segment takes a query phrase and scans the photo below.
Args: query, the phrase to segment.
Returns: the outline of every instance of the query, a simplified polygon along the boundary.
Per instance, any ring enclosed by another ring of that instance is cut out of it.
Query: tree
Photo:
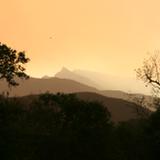
[[[136,71],[137,75],[138,78],[142,80],[146,83],[146,86],[151,85],[153,90],[154,90],[155,93],[159,93],[160,91],[160,61],[159,52],[151,56],[147,59],[146,58],[143,62],[143,66],[142,67],[137,69]]]
[[[0,79],[5,79],[7,82],[8,83],[9,87],[14,86],[20,85],[16,82],[15,78],[17,77],[21,79],[26,79],[30,77],[25,73],[24,63],[25,65],[29,60],[29,58],[26,58],[24,50],[23,52],[19,52],[11,48],[4,44],[0,43]]]

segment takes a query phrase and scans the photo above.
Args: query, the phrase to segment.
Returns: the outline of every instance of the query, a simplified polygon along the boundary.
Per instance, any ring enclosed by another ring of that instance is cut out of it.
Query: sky
[[[77,69],[82,69],[122,76],[134,76],[136,75],[134,70],[142,65],[143,60],[147,55],[148,52],[153,53],[155,50],[160,49],[160,0],[1,0],[0,11],[0,41],[19,51],[26,51],[26,54],[31,60],[26,67],[29,74],[35,77],[41,77],[45,75],[52,76],[64,66],[72,70]]]

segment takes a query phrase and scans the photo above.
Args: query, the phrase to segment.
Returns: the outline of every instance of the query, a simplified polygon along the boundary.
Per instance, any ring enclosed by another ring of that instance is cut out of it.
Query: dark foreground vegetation
[[[19,98],[5,98],[2,96],[0,100],[0,159],[3,160],[152,160],[156,160],[160,159],[160,109],[149,117],[144,119],[144,118],[121,123],[115,125],[110,120],[111,116],[107,109],[103,105],[96,102],[86,102],[78,99],[72,94],[68,95],[60,94],[55,95],[51,94],[46,94],[35,97],[33,100],[26,100]]]

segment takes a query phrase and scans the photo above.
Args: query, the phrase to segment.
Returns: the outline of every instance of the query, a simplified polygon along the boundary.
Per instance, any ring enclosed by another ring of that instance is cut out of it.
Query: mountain
[[[89,92],[93,92],[109,97],[127,100],[129,99],[129,94],[126,93],[121,91],[106,90],[102,91],[95,88],[76,81],[75,80],[60,78],[55,77],[51,78],[47,77],[43,78],[31,78],[27,80],[17,80],[20,85],[16,87],[12,87],[11,92],[10,90],[11,96],[23,96],[31,94],[36,94],[43,93],[48,91],[53,93],[60,92],[68,93],[77,92],[82,92],[86,91]],[[0,81],[0,85],[1,91],[7,91],[8,89],[8,87],[5,81]]]
[[[48,92],[54,93],[61,92],[65,93],[82,92],[88,91],[93,92],[98,92],[98,90],[96,88],[87,86],[87,85],[71,80],[67,79],[53,78],[46,79],[36,78],[31,78],[27,80],[18,80],[18,82],[20,85],[16,87],[13,87],[10,91],[10,96],[23,96],[33,94],[38,94]],[[6,83],[4,81],[0,81],[0,84],[1,92],[9,90]]]
[[[98,86],[93,86],[101,90],[118,90],[129,93],[138,93],[150,95],[151,93],[151,88],[147,87],[145,87],[144,83],[142,81],[138,80],[134,77],[127,77],[115,76],[107,74],[100,73],[96,72],[81,70],[74,70],[73,73],[75,73],[81,76],[82,76],[92,79],[90,80],[94,80],[95,84],[98,84]]]
[[[54,93],[61,92],[66,93],[85,92],[93,92],[104,96],[118,99],[122,99],[130,102],[134,102],[138,104],[139,99],[144,97],[145,99],[145,103],[143,101],[143,105],[145,104],[145,106],[151,110],[155,110],[155,108],[154,107],[150,107],[152,103],[153,99],[151,96],[142,95],[138,94],[129,94],[121,91],[109,90],[102,91],[97,89],[75,81],[74,80],[57,78],[53,77],[55,78],[30,78],[29,80],[21,81],[23,80],[19,80],[17,81],[21,84],[20,85],[9,90],[7,85],[4,81],[0,81],[0,83],[1,93],[5,91],[9,91],[10,92],[10,96],[22,96],[38,94],[48,92]]]
[[[124,121],[135,118],[138,116],[136,112],[137,107],[142,108],[134,103],[124,100],[115,98],[107,97],[106,96],[106,91],[102,92],[93,87],[90,87],[81,83],[72,80],[66,79],[54,78],[46,79],[30,78],[29,80],[21,81],[23,80],[19,80],[17,81],[21,84],[10,91],[10,96],[26,96],[31,98],[25,100],[25,103],[27,103],[32,99],[33,95],[36,95],[47,92],[54,93],[60,92],[67,93],[73,93],[77,94],[78,97],[84,100],[89,100],[98,101],[104,104],[108,109],[111,113],[113,121],[117,122],[122,121]],[[0,81],[0,85],[1,91],[7,91],[7,85],[4,81]],[[118,98],[121,94],[124,94],[120,92],[116,92]],[[111,91],[109,91],[107,96],[111,96]],[[27,95],[31,95],[32,96],[27,96]]]
[[[105,91],[101,91],[101,94],[108,97],[121,99],[125,100],[129,100],[130,99],[130,95],[131,96],[134,94],[129,94],[125,92],[117,90],[103,90]]]
[[[140,117],[139,112],[137,112],[137,109],[142,112],[148,114],[150,113],[149,110],[147,110],[139,106],[134,103],[129,102],[124,100],[114,98],[106,97],[102,95],[96,93],[90,92],[78,92],[80,93],[75,93],[78,98],[85,101],[97,101],[101,103],[106,107],[107,107],[108,111],[111,113],[111,117],[112,121],[117,123],[118,122],[127,121],[132,119],[136,119]],[[27,106],[29,106],[30,102],[31,104],[33,100],[37,99],[37,95],[33,95],[29,96],[25,96],[20,98],[17,98],[23,106],[24,103]]]
[[[105,106],[106,106],[110,113],[111,113],[111,117],[114,122],[127,121],[133,119],[135,119],[139,117],[139,115],[137,111],[137,109],[141,112],[150,113],[149,110],[143,108],[139,106],[134,103],[130,102],[120,99],[112,98],[100,95],[101,94],[86,92],[82,92],[84,93],[77,93],[77,95],[80,99],[88,101],[97,101],[101,103]]]
[[[104,91],[100,91],[100,94],[105,96],[108,97],[120,99],[131,102],[133,102],[147,108],[152,111],[155,111],[156,110],[154,104],[154,97],[148,95],[140,94],[130,94],[125,92],[113,90],[106,90]]]
[[[83,83],[90,86],[97,88],[98,91],[95,91],[96,93],[109,97],[121,99],[126,100],[132,102],[136,102],[136,104],[139,100],[144,98],[145,99],[143,103],[145,102],[145,106],[148,107],[151,106],[153,99],[151,96],[144,95],[144,93],[149,94],[151,89],[145,87],[143,82],[137,80],[137,79],[125,77],[115,76],[89,71],[81,70],[77,70],[71,71],[66,68],[62,68],[62,70],[55,75],[60,78],[65,78],[74,80],[78,82]],[[150,109],[154,110],[153,106],[152,108],[150,107]]]
[[[64,67],[63,67],[60,72],[56,73],[55,76],[55,77],[60,78],[73,80],[78,82],[89,86],[95,87],[99,86],[93,81],[89,79],[91,78],[85,77],[83,76],[75,73]]]
[[[70,71],[70,70],[64,67],[63,67],[59,73],[55,74],[55,77],[69,79],[74,80],[81,83],[94,87],[100,90],[113,90],[118,91],[116,90],[122,91],[128,93],[137,93],[150,95],[151,93],[151,88],[145,86],[143,82],[133,77],[127,77],[115,76],[107,74],[100,73],[91,71],[79,70]]]

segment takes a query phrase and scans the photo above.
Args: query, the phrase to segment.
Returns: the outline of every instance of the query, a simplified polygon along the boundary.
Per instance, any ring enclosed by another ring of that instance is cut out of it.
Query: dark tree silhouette
[[[82,101],[73,94],[53,94],[45,93],[47,94],[17,98],[10,98],[0,97],[0,159],[7,160],[55,160],[113,160],[160,160],[160,110],[158,110],[146,118],[144,119],[134,119],[127,122],[121,122],[117,124],[110,123],[110,115],[106,107],[99,103],[95,102]]]
[[[7,82],[9,86],[9,87],[14,86],[20,85],[16,82],[15,78],[17,77],[22,79],[26,79],[30,77],[25,73],[24,63],[25,65],[29,60],[29,58],[26,58],[24,50],[23,52],[19,52],[11,48],[4,44],[0,43],[0,79],[5,79]]]

